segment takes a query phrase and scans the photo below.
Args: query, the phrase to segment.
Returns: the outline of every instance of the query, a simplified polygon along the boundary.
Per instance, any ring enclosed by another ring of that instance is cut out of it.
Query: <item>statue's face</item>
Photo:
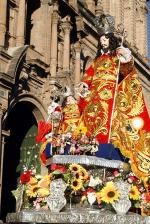
[[[108,49],[109,47],[109,38],[104,37],[106,36],[101,36],[100,39],[100,43],[103,49]]]

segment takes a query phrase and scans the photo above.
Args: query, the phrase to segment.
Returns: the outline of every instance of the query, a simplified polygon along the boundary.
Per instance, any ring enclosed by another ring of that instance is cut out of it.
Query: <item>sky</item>
[[[148,59],[150,60],[150,1],[148,1]],[[150,65],[150,61],[149,62],[149,67]]]

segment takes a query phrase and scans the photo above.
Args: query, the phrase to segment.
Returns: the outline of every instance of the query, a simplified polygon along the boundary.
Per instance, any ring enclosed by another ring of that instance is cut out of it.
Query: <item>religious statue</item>
[[[144,179],[146,181],[149,175],[150,165],[150,131],[149,118],[142,93],[142,88],[138,78],[131,52],[128,48],[123,47],[123,41],[114,35],[114,19],[109,15],[102,15],[97,22],[97,28],[99,35],[99,44],[97,56],[93,62],[84,74],[81,81],[77,87],[77,91],[80,95],[79,106],[81,115],[88,132],[95,136],[99,143],[111,143],[120,150],[124,156],[130,159],[132,169],[137,176]]]

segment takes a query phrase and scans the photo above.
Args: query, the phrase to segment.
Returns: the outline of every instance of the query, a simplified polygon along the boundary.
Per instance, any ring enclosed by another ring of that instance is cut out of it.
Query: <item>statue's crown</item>
[[[95,26],[97,30],[99,35],[101,36],[109,33],[113,33],[115,30],[115,22],[114,17],[108,14],[104,15],[106,14],[102,14],[102,15],[95,18],[94,23],[95,21]]]

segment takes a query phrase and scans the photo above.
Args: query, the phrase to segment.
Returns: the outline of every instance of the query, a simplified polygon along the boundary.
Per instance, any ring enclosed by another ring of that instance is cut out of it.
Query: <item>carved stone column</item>
[[[58,72],[59,74],[62,73],[63,63],[62,59],[63,57],[63,44],[61,40],[58,44]]]
[[[76,43],[74,48],[75,50],[75,85],[79,83],[81,78],[80,75],[80,68],[81,64],[80,57],[81,47],[79,42],[77,43]]]
[[[51,16],[53,8],[52,4],[51,6],[49,0],[41,0],[41,6],[33,13],[32,18],[33,26],[35,27],[32,27],[32,44],[35,45],[37,51],[41,53],[44,57],[43,60],[48,64],[50,64],[50,50],[48,50],[51,46]],[[33,31],[34,28],[34,33]]]
[[[96,9],[95,10],[95,14],[96,16],[100,16],[103,12],[103,9],[101,0],[98,0],[97,3]]]
[[[25,35],[25,24],[26,8],[26,0],[20,0],[19,3],[18,19],[17,26],[17,32],[16,39],[17,37],[16,44],[18,46],[22,46],[24,45]]]
[[[56,76],[57,60],[57,55],[58,41],[57,32],[58,20],[59,16],[58,18],[58,5],[56,5],[58,4],[54,5],[54,10],[52,16],[52,28],[51,43],[51,57],[50,68],[51,76],[54,77]]]
[[[6,27],[6,16],[7,4],[7,0],[1,0],[0,3],[0,46],[4,46],[5,42]]]
[[[9,135],[9,131],[6,131],[2,130],[3,126],[4,118],[4,114],[6,111],[8,107],[8,90],[4,88],[3,89],[0,85],[0,214],[1,212],[1,200],[2,186],[2,182],[3,166],[4,144],[5,137]]]
[[[2,119],[3,113],[2,104],[0,104],[0,213],[1,211],[1,200],[2,186],[2,177],[3,163],[3,154],[2,139]]]
[[[67,72],[69,73],[70,57],[70,32],[71,28],[70,21],[70,17],[68,16],[67,15],[63,21],[62,27],[64,32],[64,47],[63,62],[63,69],[64,73]]]

